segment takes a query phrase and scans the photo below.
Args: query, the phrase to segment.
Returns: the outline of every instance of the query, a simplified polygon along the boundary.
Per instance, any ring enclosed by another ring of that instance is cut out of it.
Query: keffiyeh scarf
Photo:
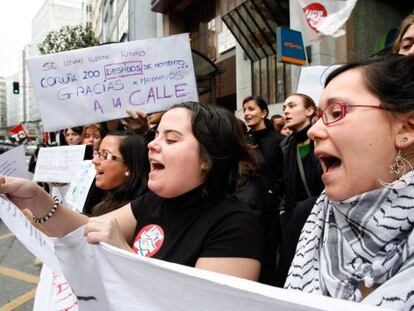
[[[353,301],[361,301],[369,304],[402,310],[414,310],[414,174],[410,172],[402,178],[408,181],[408,185],[401,189],[382,188],[371,191],[340,202],[334,202],[328,199],[323,193],[318,199],[302,231],[298,244],[295,257],[290,268],[285,288],[320,294]],[[363,301],[357,284],[362,284],[366,287],[376,287]]]

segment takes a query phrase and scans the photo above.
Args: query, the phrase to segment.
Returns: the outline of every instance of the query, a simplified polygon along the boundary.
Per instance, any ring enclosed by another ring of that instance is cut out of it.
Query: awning
[[[223,72],[223,70],[217,67],[215,63],[207,57],[201,53],[197,51],[192,49],[192,55],[194,67],[195,75],[197,83],[198,94],[201,96],[205,94],[210,93],[210,102],[215,104],[215,77]]]
[[[256,61],[263,58],[275,55],[277,50],[276,43],[276,28],[282,25],[289,26],[289,0],[247,0],[224,15],[222,19],[225,23],[245,52],[252,61]]]
[[[192,55],[195,73],[197,79],[205,79],[209,77],[217,75],[217,74],[221,73],[220,69],[216,66],[216,64],[207,57],[201,53],[197,51],[192,49]]]

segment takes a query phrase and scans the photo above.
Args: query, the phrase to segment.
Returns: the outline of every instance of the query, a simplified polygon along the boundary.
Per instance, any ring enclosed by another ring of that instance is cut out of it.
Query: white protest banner
[[[181,310],[196,311],[219,310],[288,310],[293,311],[340,310],[373,311],[379,309],[376,307],[289,290],[282,289],[242,279],[145,257],[102,243],[95,245],[87,244],[82,227],[63,238],[55,241],[55,249],[65,275],[79,299],[79,309],[92,311],[97,310],[147,311],[158,310],[176,311]],[[76,256],[73,256],[73,251],[76,247]]]
[[[82,162],[82,163],[69,186],[69,188],[64,199],[64,202],[77,212],[82,212],[89,190],[94,179],[96,174],[95,166],[93,164],[91,160],[86,160]]]
[[[58,310],[73,311],[79,310],[77,299],[66,279],[61,275],[55,273],[45,264],[43,264],[39,279],[39,282],[36,289],[36,293],[34,301],[33,311],[54,311]]]
[[[0,175],[10,176],[24,178],[29,179],[29,173],[26,166],[25,158],[25,154],[24,145],[19,145],[21,146],[16,147],[5,152],[0,155]]]
[[[344,30],[340,29],[347,21],[357,1],[358,0],[293,0],[299,2],[297,16],[300,16],[300,26],[298,30],[301,31],[304,37],[305,45],[309,45],[312,41],[316,41],[321,39],[325,36],[339,37],[345,34]]]
[[[86,145],[73,145],[71,146],[50,147],[40,148],[37,161],[33,180],[36,181],[46,182],[67,183],[71,182],[76,172],[82,164],[85,154]]]
[[[321,94],[324,88],[325,80],[329,73],[341,65],[333,65],[331,66],[313,66],[301,67],[301,70],[299,79],[296,93],[301,93],[309,96],[313,99],[317,106],[319,106],[319,102]]]
[[[186,101],[198,101],[195,77],[191,51],[188,33],[164,38],[148,39],[81,49],[27,59],[28,69],[39,107],[45,131],[52,131],[64,128],[127,117],[126,108],[148,112],[164,111],[175,103]]]
[[[19,240],[25,247],[43,262],[50,266],[52,270],[61,275],[61,271],[59,263],[54,253],[53,244],[52,240],[47,236],[34,227],[31,223],[17,207],[10,201],[4,197],[0,195],[0,217],[9,229]]]

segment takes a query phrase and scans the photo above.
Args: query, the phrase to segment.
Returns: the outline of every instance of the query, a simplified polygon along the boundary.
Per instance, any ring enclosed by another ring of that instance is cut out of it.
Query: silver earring
[[[409,168],[408,172],[409,171],[413,172],[413,167],[411,163],[401,155],[401,151],[399,148],[397,155],[396,155],[394,164],[390,165],[390,169],[389,173],[395,175],[399,177],[398,179],[390,183],[384,181],[380,179],[378,180],[380,184],[384,187],[391,189],[397,189],[395,190],[401,189],[405,187],[410,183],[411,177],[412,176],[405,176],[407,171],[407,168]]]
[[[129,176],[129,171],[127,171],[126,173],[125,171],[125,176]]]

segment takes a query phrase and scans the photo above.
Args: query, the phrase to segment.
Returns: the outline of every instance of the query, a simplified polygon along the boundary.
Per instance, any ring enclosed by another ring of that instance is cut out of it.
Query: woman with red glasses
[[[385,59],[372,59],[359,63],[347,64],[333,71],[328,77],[321,98],[319,119],[307,133],[315,144],[315,154],[321,162],[323,169],[322,179],[326,189],[318,199],[303,229],[285,287],[328,296],[400,310],[414,310],[414,178],[413,168],[414,158],[414,58],[393,54]]]

